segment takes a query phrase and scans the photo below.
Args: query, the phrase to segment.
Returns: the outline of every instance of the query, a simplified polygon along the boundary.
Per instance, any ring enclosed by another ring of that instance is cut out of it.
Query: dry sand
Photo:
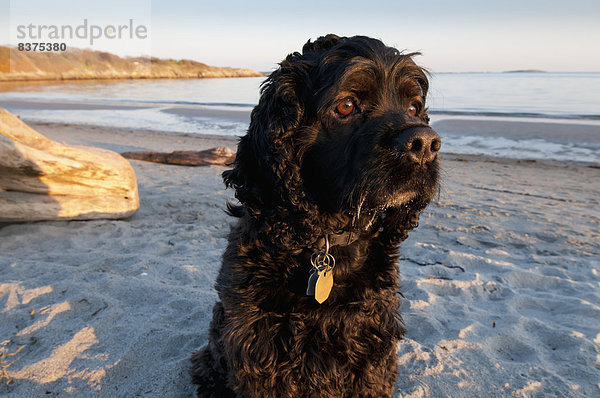
[[[422,214],[421,225],[402,246],[401,274],[405,301],[402,312],[409,332],[397,348],[401,364],[397,396],[468,397],[499,396],[600,396],[600,168],[555,162],[522,162],[471,156],[444,155],[444,184],[438,199]],[[193,168],[132,161],[140,184],[141,210],[131,219],[119,221],[46,222],[0,226],[0,395],[12,397],[67,396],[128,397],[141,396],[174,397],[192,396],[193,390],[187,373],[189,353],[205,344],[212,306],[217,297],[213,288],[231,219],[224,214],[225,203],[233,194],[221,185],[221,167]],[[73,144],[95,145],[118,151],[204,149],[223,144],[235,148],[235,140],[86,127],[40,124],[32,126],[53,139]]]

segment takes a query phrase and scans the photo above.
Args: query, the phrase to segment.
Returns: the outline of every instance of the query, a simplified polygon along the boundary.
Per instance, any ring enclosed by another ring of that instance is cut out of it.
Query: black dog
[[[398,245],[417,224],[417,214],[427,206],[437,190],[440,138],[428,125],[425,101],[428,88],[427,76],[410,58],[415,54],[403,54],[375,39],[360,36],[347,38],[328,35],[306,44],[301,53],[290,54],[263,84],[259,103],[253,111],[247,136],[241,137],[233,170],[223,173],[226,185],[234,188],[241,206],[229,206],[230,213],[240,219],[232,230],[216,285],[221,301],[214,306],[208,346],[193,354],[191,374],[200,397],[390,397],[397,377],[396,345],[404,332],[399,311]]]

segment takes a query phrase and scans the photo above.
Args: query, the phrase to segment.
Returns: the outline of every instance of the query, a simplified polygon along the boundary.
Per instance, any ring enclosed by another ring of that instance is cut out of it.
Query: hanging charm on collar
[[[335,266],[335,259],[329,252],[329,240],[327,234],[325,237],[325,251],[315,251],[311,257],[312,270],[311,270],[306,293],[307,295],[314,296],[316,301],[320,304],[324,302],[329,296],[333,286],[333,270]]]

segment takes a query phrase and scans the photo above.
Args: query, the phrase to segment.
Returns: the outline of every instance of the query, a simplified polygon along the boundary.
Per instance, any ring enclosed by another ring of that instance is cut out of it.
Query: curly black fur
[[[438,182],[438,146],[432,144],[433,160],[416,162],[399,148],[403,132],[413,128],[429,129],[425,103],[428,87],[427,74],[410,59],[414,54],[403,54],[375,39],[359,36],[347,38],[328,35],[306,44],[301,53],[290,54],[263,84],[259,104],[253,109],[249,131],[240,141],[233,169],[222,174],[226,185],[234,188],[240,206],[229,205],[229,212],[240,219],[231,232],[216,286],[221,301],[215,304],[208,346],[192,355],[192,381],[197,384],[199,397],[390,397],[397,375],[396,345],[404,332],[399,310],[398,245],[417,224],[417,215],[435,195]],[[348,243],[332,247],[331,252],[337,261],[332,292],[323,305],[306,295],[311,253],[321,248],[324,236],[351,231],[354,237]],[[352,100],[353,110],[347,115],[340,113],[337,104]]]

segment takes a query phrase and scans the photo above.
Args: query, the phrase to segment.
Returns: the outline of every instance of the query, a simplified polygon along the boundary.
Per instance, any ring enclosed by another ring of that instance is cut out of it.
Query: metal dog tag
[[[315,285],[315,294],[314,294],[316,301],[320,304],[324,302],[329,296],[332,289],[333,283],[333,274],[332,269],[326,269],[326,270],[319,272],[317,281]]]
[[[327,235],[325,235],[325,251],[316,251],[312,254],[310,262],[313,268],[310,274],[306,294],[310,296],[314,296],[316,301],[320,304],[324,302],[329,296],[333,286],[333,270],[335,266],[335,259],[332,254],[329,253],[329,240]]]
[[[317,282],[317,280],[319,276],[317,270],[313,268],[310,273],[308,284],[306,292],[306,295],[310,296],[314,296],[315,292],[315,286]]]

